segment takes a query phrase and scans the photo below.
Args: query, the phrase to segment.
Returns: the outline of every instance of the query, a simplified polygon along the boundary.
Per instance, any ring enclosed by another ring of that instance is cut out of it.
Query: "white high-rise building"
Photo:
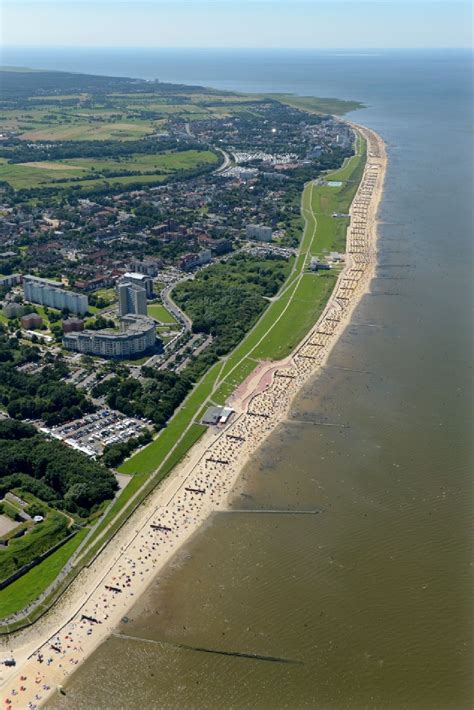
[[[62,289],[63,283],[30,275],[25,275],[23,279],[24,299],[30,302],[61,310],[67,309],[72,313],[79,315],[85,314],[88,309],[88,299],[85,295]]]
[[[264,225],[248,224],[246,227],[246,237],[249,239],[254,239],[259,241],[270,242],[273,235],[272,228]]]

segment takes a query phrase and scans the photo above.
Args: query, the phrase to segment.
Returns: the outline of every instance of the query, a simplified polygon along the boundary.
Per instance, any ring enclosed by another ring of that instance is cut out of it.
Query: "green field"
[[[110,159],[102,158],[93,159],[85,158],[68,159],[57,161],[56,166],[66,165],[90,172],[92,170],[101,173],[105,170],[117,171],[122,170],[145,172],[157,171],[163,173],[189,169],[204,164],[211,164],[217,161],[217,156],[211,151],[185,150],[187,151],[170,151],[154,154],[133,154],[125,158]]]
[[[139,175],[101,178],[84,180],[69,181],[61,183],[56,183],[43,186],[46,187],[52,187],[58,190],[73,188],[82,191],[92,190],[98,187],[102,187],[114,185],[125,185],[136,184],[140,185],[145,184],[158,184],[163,182],[167,177],[166,175],[152,174],[154,175],[143,174]]]
[[[174,152],[170,151],[148,155],[135,154],[116,160],[102,158],[92,159],[80,158],[57,161],[45,161],[9,164],[5,158],[0,158],[0,181],[7,181],[14,189],[33,188],[41,186],[53,186],[59,190],[75,186],[82,188],[92,188],[106,181],[111,184],[142,182],[159,182],[164,180],[168,174],[217,163],[218,158],[212,151],[188,150]],[[107,171],[139,172],[139,175],[126,175],[107,177]],[[76,180],[89,177],[94,179]]]
[[[102,298],[110,303],[114,303],[117,299],[116,289],[112,287],[110,288],[105,288],[97,289],[94,293],[95,296]]]
[[[136,140],[156,131],[156,126],[150,121],[114,121],[105,119],[101,121],[92,118],[84,121],[68,120],[67,122],[43,126],[34,120],[30,123],[24,120],[18,123],[18,127],[21,132],[21,138],[28,141],[107,140],[113,139],[118,140]]]
[[[48,167],[33,167],[23,164],[9,164],[5,158],[0,158],[0,181],[8,182],[14,189],[31,188],[63,178],[79,177],[85,173],[82,169],[60,168],[49,169]]]
[[[91,98],[89,94],[68,94],[32,97],[30,106],[23,106],[17,110],[5,108],[0,111],[0,121],[4,130],[14,130],[23,141],[43,141],[136,140],[163,130],[168,119],[177,116],[188,122],[233,114],[246,109],[246,105],[257,102],[259,97],[247,97],[234,94],[214,95],[204,91],[200,93],[190,90],[184,102],[182,94],[175,100],[155,93],[125,94],[110,92],[105,100],[94,95],[94,106],[85,106],[84,102]],[[75,101],[76,105],[66,105],[66,101],[70,103]]]
[[[347,161],[345,166],[331,176],[336,180],[344,183],[339,187],[332,187],[321,185],[313,191],[313,202],[312,207],[318,223],[318,239],[314,242],[311,254],[322,257],[331,251],[344,252],[347,229],[349,225],[349,218],[332,218],[333,213],[347,213],[356,191],[361,178],[365,161],[365,145],[358,143],[358,149],[359,155],[355,156]]]
[[[165,324],[173,324],[177,322],[173,315],[162,305],[154,303],[152,304],[148,304],[147,311],[148,309],[148,315]]]
[[[28,532],[21,537],[10,539],[8,546],[0,549],[0,579],[5,579],[28,563],[36,556],[45,552],[51,548],[67,535],[68,520],[63,514],[50,511],[42,522],[31,526]]]
[[[43,319],[44,323],[49,330],[51,323],[47,314],[44,306],[37,304],[32,304],[32,310],[34,309]],[[61,312],[54,308],[48,308],[48,311],[57,314]]]

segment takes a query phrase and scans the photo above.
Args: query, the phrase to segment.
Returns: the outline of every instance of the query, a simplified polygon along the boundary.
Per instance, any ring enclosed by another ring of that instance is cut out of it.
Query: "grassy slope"
[[[8,616],[23,609],[37,598],[38,594],[44,590],[52,583],[86,535],[87,530],[83,529],[48,558],[0,592],[0,619]]]
[[[37,555],[43,553],[52,547],[67,535],[67,519],[61,513],[50,512],[46,517],[44,521],[32,527],[30,531],[21,537],[11,539],[7,547],[0,548],[0,579],[5,579],[23,566],[28,563]]]

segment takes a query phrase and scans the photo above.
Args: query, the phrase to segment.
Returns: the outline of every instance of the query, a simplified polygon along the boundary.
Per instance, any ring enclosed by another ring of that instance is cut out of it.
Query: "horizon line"
[[[237,46],[233,47],[223,46],[178,46],[174,45],[156,46],[124,45],[29,45],[0,44],[0,52],[4,49],[80,49],[121,50],[137,50],[144,51],[151,50],[155,51],[162,50],[197,51],[195,50],[210,51],[216,50],[223,51],[247,51],[251,50],[262,51],[308,51],[329,52],[342,51],[346,52],[353,51],[377,52],[384,51],[431,51],[435,50],[466,51],[474,52],[474,45],[458,46],[443,46],[439,45],[433,46],[387,47],[366,47],[362,46],[344,47],[299,47],[283,46],[279,47],[269,46]]]

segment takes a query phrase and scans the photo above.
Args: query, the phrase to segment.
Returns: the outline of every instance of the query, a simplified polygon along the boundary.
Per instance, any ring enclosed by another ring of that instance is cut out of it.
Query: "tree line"
[[[17,369],[18,361],[5,358],[0,364],[0,404],[7,412],[9,416],[15,419],[41,419],[49,426],[57,425],[76,418],[80,418],[85,414],[94,411],[94,405],[86,398],[84,394],[72,385],[61,381],[68,373],[68,369],[65,363],[60,361],[45,365],[40,371],[28,374]],[[0,340],[0,357],[8,358],[8,351]]]
[[[61,442],[47,439],[31,425],[11,420],[2,420],[0,424],[0,499],[12,488],[21,487],[52,506],[83,517],[89,516],[106,500],[112,498],[118,486],[115,477],[105,466],[78,451],[71,449]]]
[[[209,334],[213,336],[213,343],[196,357],[191,357],[191,363],[183,372],[190,380],[195,381],[220,357],[226,354],[236,346],[256,321],[266,307],[268,298],[275,295],[285,280],[290,268],[289,262],[281,257],[270,257],[263,259],[243,254],[238,254],[227,261],[213,265],[199,272],[193,280],[182,282],[173,290],[173,299],[192,319],[194,332]]]
[[[137,417],[149,420],[153,423],[157,431],[164,427],[176,408],[181,403],[191,387],[189,379],[171,371],[142,367],[142,374],[144,378],[144,382],[130,377],[125,373],[118,372],[115,376],[100,383],[93,388],[92,394],[95,398],[105,396],[107,404],[113,409],[120,411],[128,416]]]

